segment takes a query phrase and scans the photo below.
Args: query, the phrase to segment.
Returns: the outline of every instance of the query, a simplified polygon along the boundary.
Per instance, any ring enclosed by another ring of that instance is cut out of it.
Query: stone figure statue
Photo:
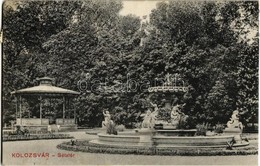
[[[104,121],[102,121],[102,127],[106,127],[110,124],[108,123],[113,123],[112,119],[111,121],[111,116],[109,112],[110,111],[103,111],[104,119]]]
[[[151,102],[150,103],[153,108],[154,106],[154,113],[157,113],[159,109],[157,105],[158,104],[155,104]]]
[[[233,113],[230,119],[231,120],[227,122],[227,127],[230,128],[238,128],[242,130],[243,129],[243,125],[242,124],[239,120],[239,116],[238,118],[239,114],[239,112],[240,111],[236,110],[234,111],[233,112]]]
[[[147,111],[145,115],[144,114],[144,118],[142,124],[142,128],[153,128],[155,124],[156,119],[156,115],[159,109],[157,105],[158,104],[154,104],[151,102],[149,103],[153,106],[151,107],[154,107],[154,111],[152,112],[149,108]]]
[[[181,112],[182,109],[185,104],[182,105],[178,104],[174,106],[173,105],[171,112],[171,123],[173,126],[177,126],[180,122],[180,121],[185,122],[188,117],[188,116]]]
[[[151,33],[148,31],[148,27],[143,24],[141,26],[141,37],[139,46],[142,46],[140,47],[144,46],[147,39],[147,36]]]
[[[177,126],[180,120],[181,116],[180,112],[179,114],[180,105],[178,104],[174,106],[173,105],[171,112],[171,123],[173,126]]]
[[[166,79],[166,84],[169,85],[171,84],[171,80],[170,76],[171,76],[168,72],[165,77]]]
[[[235,111],[234,110],[230,119],[227,123],[227,129],[226,127],[224,131],[223,131],[225,134],[234,135],[234,140],[237,142],[241,142],[241,144],[243,140],[242,137],[243,125],[239,120],[239,112],[240,111],[236,110]]]

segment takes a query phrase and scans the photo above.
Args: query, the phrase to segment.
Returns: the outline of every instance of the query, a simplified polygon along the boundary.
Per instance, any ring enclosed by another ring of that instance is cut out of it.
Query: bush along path
[[[75,137],[68,135],[70,134],[36,134],[34,135],[6,135],[2,137],[3,141],[16,141],[29,140],[33,140],[50,139],[71,139]]]

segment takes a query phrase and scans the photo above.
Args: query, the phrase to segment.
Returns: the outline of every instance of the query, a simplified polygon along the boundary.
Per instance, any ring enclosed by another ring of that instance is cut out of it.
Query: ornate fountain
[[[180,94],[182,95],[188,91],[188,87],[184,85],[186,84],[185,83],[181,78],[179,74],[170,75],[169,72],[166,76],[165,81],[162,86],[149,87],[148,91],[149,93],[154,94],[163,94],[165,106],[162,108],[156,109],[158,110],[157,115],[157,120],[155,124],[156,129],[157,128],[168,129],[177,129],[179,125],[181,120],[183,120],[187,119],[187,115],[185,115],[182,111],[182,110],[185,105],[186,104],[178,102],[178,98],[177,98],[176,94]],[[160,115],[160,112],[167,112],[169,116],[167,121],[166,119],[165,121],[165,115]]]
[[[221,135],[199,136],[195,136],[196,129],[190,130],[179,129],[178,126],[181,120],[186,120],[184,119],[188,117],[182,111],[182,109],[185,105],[185,103],[178,102],[175,95],[178,94],[184,95],[183,94],[188,91],[188,87],[186,87],[184,82],[180,79],[178,74],[173,75],[167,74],[165,83],[161,86],[150,87],[148,90],[151,94],[163,94],[165,101],[164,107],[160,108],[149,100],[149,105],[146,112],[143,116],[143,120],[141,128],[130,131],[118,132],[117,135],[102,133],[98,133],[98,139],[90,141],[89,144],[91,146],[105,147],[109,147],[119,149],[151,148],[156,149],[156,151],[183,149],[190,148],[188,149],[196,148],[194,149],[213,148],[225,148],[231,145],[235,147],[238,146],[245,146],[249,144],[249,143],[241,140],[234,145],[234,140],[236,140],[237,135],[241,134],[241,130],[239,132],[231,133],[227,131],[233,131],[238,129],[233,129],[233,123],[237,124],[237,120],[234,115],[231,119],[235,121],[229,122],[229,127],[226,132],[226,134]],[[160,111],[168,111],[168,120],[163,119],[158,115],[160,115]]]

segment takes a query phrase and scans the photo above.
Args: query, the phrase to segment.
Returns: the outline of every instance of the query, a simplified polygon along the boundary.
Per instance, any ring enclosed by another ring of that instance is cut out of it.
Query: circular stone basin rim
[[[152,136],[152,138],[156,138],[169,139],[185,139],[189,138],[200,139],[215,139],[226,138],[230,138],[235,137],[234,135],[224,136],[160,136],[156,135],[158,136]],[[112,135],[100,133],[99,132],[98,136],[105,137],[120,138],[138,138],[141,136],[137,135],[133,136],[129,135],[114,135],[110,134]]]
[[[157,139],[204,139],[202,140],[207,139],[230,139],[235,137],[235,135],[225,135],[209,136],[166,136],[154,135],[156,136],[151,136],[152,138]],[[121,139],[128,138],[140,138],[141,135],[133,135],[135,136],[129,135],[118,135],[108,134],[100,133],[97,135],[101,137],[114,138],[123,138]]]
[[[231,138],[235,136],[233,135],[229,135],[231,136],[155,136],[152,138],[156,138],[171,139],[175,138],[182,139],[192,138],[197,139],[210,139],[208,138],[213,139],[227,138]]]
[[[172,133],[181,132],[196,132],[196,129],[182,130],[177,130],[173,129],[175,130],[167,129],[160,129],[155,131],[162,132],[174,132]]]
[[[107,134],[99,133],[98,136],[105,137],[110,137],[123,138],[139,138],[139,136],[123,135],[114,135],[110,134],[112,135]]]

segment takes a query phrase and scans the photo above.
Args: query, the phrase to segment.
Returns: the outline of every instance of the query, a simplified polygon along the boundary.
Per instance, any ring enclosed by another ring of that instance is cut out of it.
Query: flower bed
[[[10,141],[27,140],[33,140],[50,139],[68,139],[75,138],[73,137],[68,134],[34,134],[32,135],[5,135],[2,137],[3,141]]]
[[[173,149],[169,148],[157,148],[156,146],[150,147],[144,147],[146,146],[138,147],[130,147],[126,145],[127,146],[121,147],[115,147],[107,145],[90,144],[88,141],[77,141],[75,145],[71,145],[71,143],[67,142],[57,145],[57,148],[66,150],[71,151],[80,151],[84,152],[101,153],[125,154],[151,155],[168,155],[175,156],[173,155],[195,156],[206,156],[227,155],[253,155],[258,154],[258,152],[257,147],[252,146],[242,147],[233,148],[233,150],[228,150],[224,148],[213,148],[215,149],[209,148],[188,148],[190,149],[176,148]]]

